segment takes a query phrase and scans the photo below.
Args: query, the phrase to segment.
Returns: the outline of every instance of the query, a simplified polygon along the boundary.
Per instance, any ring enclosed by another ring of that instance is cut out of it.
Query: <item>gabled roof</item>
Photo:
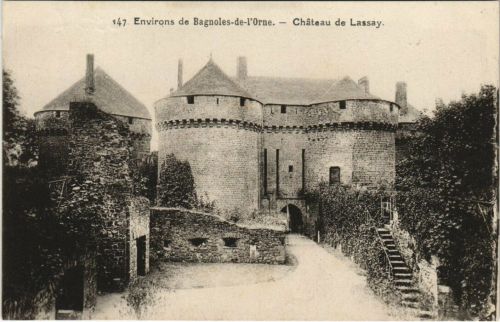
[[[272,77],[248,77],[241,80],[234,79],[239,84],[256,98],[264,104],[308,105],[315,103],[351,99],[380,99],[377,97],[366,92],[351,79],[347,77],[339,80],[331,79],[284,78]]]
[[[247,98],[252,98],[254,97],[237,84],[229,77],[210,59],[208,63],[194,76],[179,89],[170,95],[173,97],[195,95],[216,95],[235,96]]]
[[[115,81],[107,74],[101,68],[97,67],[94,71],[94,78],[95,90],[92,96],[93,102],[95,102],[98,108],[109,114],[120,115],[131,117],[135,117],[147,119],[151,119],[148,109],[119,84]],[[84,77],[78,81],[65,91],[42,108],[42,111],[57,110],[69,110],[69,102],[81,100],[85,93],[86,82]]]

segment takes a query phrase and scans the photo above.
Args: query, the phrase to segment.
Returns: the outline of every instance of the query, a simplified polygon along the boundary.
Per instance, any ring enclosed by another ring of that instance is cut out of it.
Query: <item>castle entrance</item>
[[[292,204],[288,204],[288,205],[283,208],[282,208],[281,212],[285,213],[287,214],[289,231],[293,233],[303,233],[303,228],[304,224],[303,222],[302,213],[298,207]]]

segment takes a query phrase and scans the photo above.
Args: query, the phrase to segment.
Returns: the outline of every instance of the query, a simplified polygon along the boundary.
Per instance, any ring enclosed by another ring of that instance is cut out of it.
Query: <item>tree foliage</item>
[[[35,124],[33,119],[30,119],[21,114],[19,110],[20,97],[11,75],[9,71],[3,70],[3,135],[3,153],[4,165],[11,166],[32,166],[36,165],[37,155],[36,145]]]
[[[189,162],[179,160],[172,154],[167,154],[160,168],[159,182],[157,196],[157,205],[165,207],[180,207],[190,209],[195,207],[197,198],[194,179]]]
[[[497,90],[492,86],[483,86],[478,94],[464,95],[460,101],[438,106],[433,118],[423,118],[418,125],[419,135],[409,142],[409,154],[397,164],[398,209],[402,227],[416,239],[416,253],[421,258],[429,259],[431,255],[437,255],[440,260],[439,275],[441,283],[451,286],[456,299],[468,317],[478,316],[484,318],[491,314],[489,300],[493,290],[496,233],[493,229],[493,206],[496,190],[497,179],[495,169],[495,119]]]

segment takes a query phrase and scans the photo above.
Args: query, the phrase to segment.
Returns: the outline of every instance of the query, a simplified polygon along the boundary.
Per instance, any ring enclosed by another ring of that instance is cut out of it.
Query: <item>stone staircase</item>
[[[419,299],[420,291],[414,284],[412,270],[407,266],[402,257],[401,254],[397,248],[393,237],[390,230],[386,227],[377,229],[378,234],[382,240],[385,248],[384,250],[387,254],[393,271],[394,283],[396,287],[402,295],[401,305],[416,312],[413,312],[420,318],[424,320],[430,320],[435,318],[433,312],[424,310],[421,309]]]

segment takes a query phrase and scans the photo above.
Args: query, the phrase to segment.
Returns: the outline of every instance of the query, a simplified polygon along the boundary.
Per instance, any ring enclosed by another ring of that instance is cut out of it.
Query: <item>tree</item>
[[[170,207],[180,207],[190,209],[196,206],[197,202],[194,179],[189,162],[179,160],[172,154],[168,154],[165,158],[161,165],[158,188],[157,199],[157,203],[159,206]]]
[[[477,315],[484,319],[490,314],[489,298],[491,293],[496,255],[496,233],[493,229],[493,218],[481,210],[482,205],[494,204],[496,194],[497,178],[495,170],[495,128],[497,89],[489,84],[481,88],[478,94],[464,95],[460,101],[452,102],[447,105],[439,102],[434,117],[422,119],[418,125],[419,135],[409,142],[409,150],[413,152],[397,164],[397,172],[398,206],[402,227],[413,235],[417,243],[416,251],[420,258],[428,258],[432,255],[437,255],[440,260],[439,275],[441,282],[452,287],[456,299],[464,311],[466,319]]]
[[[20,97],[11,75],[9,71],[3,70],[3,151],[4,165],[16,166],[18,165],[30,167],[36,165],[37,154],[36,145],[35,124],[33,119],[29,119],[22,115],[19,110]]]

